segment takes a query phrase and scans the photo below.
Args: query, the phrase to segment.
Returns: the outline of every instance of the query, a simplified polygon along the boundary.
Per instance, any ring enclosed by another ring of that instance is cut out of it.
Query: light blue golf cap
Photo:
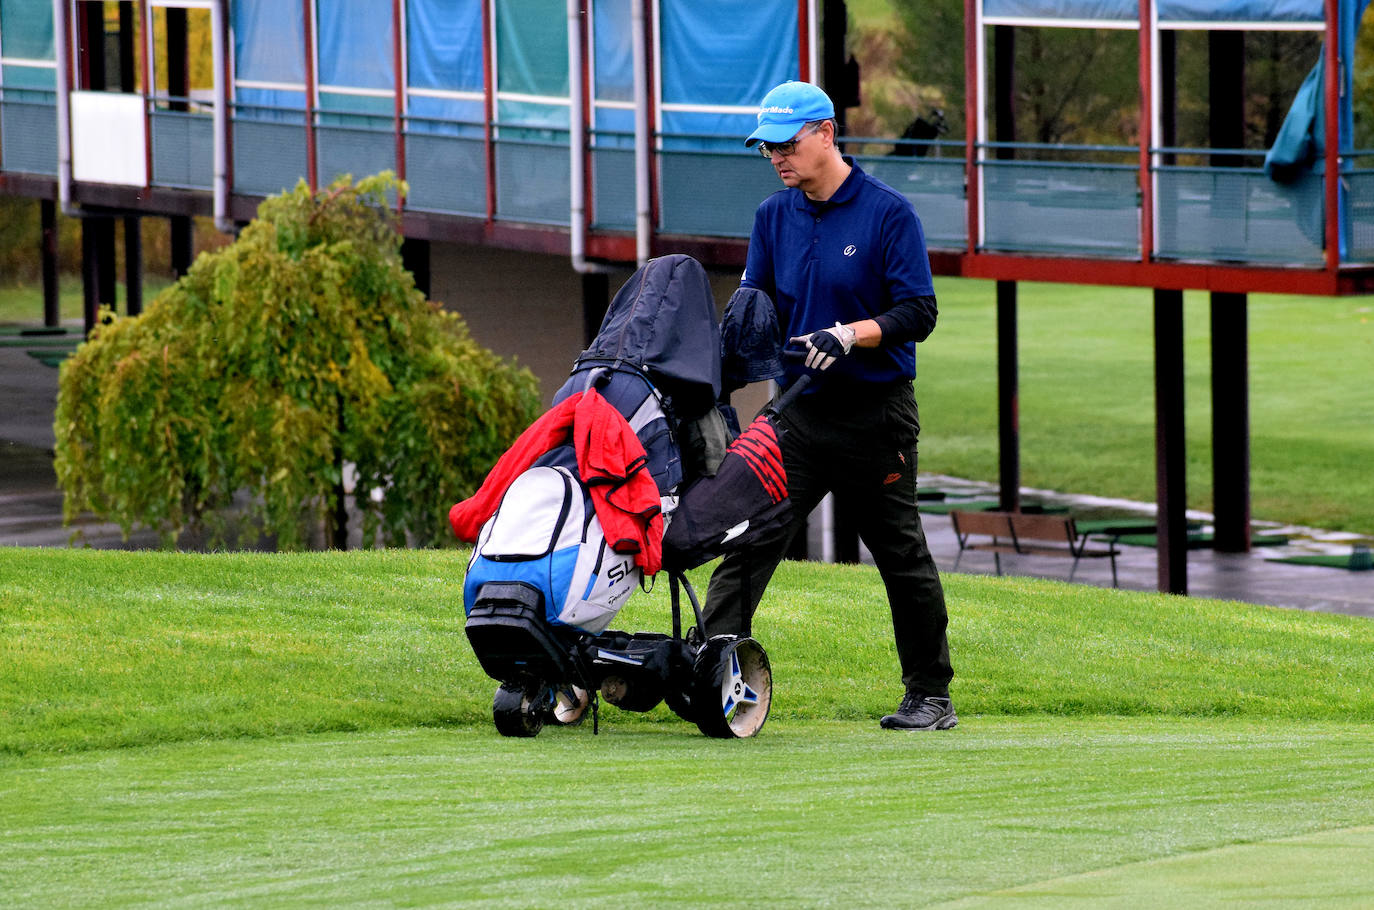
[[[833,102],[822,89],[810,83],[795,81],[789,81],[777,86],[767,93],[761,102],[758,114],[758,126],[744,142],[747,147],[759,142],[780,143],[792,139],[806,123],[835,118]]]

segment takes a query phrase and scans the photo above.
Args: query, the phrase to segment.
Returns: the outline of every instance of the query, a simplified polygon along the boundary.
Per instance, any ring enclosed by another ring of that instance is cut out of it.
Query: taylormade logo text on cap
[[[835,115],[833,103],[823,90],[809,82],[789,81],[775,87],[761,100],[757,118],[758,126],[745,141],[747,147],[759,142],[778,143],[788,141],[799,132],[804,125],[810,122],[833,119]]]

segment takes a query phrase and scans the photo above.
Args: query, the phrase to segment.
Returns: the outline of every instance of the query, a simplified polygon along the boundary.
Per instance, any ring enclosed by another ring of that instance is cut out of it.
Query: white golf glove
[[[824,370],[830,367],[839,357],[847,355],[854,345],[856,338],[856,331],[836,321],[835,326],[804,336],[797,336],[790,339],[790,343],[802,343],[806,349],[805,367],[815,370]]]

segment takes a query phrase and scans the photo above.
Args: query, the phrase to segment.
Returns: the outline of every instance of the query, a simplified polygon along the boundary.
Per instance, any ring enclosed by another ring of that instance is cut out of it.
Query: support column
[[[610,299],[610,291],[609,274],[601,272],[586,272],[581,274],[583,326],[583,346],[589,346],[596,336],[609,307]]]
[[[833,100],[839,133],[842,138],[846,135],[847,109],[861,105],[859,64],[847,51],[847,3],[843,0],[821,0],[821,72],[819,82]]]
[[[1186,452],[1185,431],[1183,294],[1181,290],[1155,289],[1154,294],[1157,501],[1158,590],[1165,593],[1187,594]]]
[[[188,18],[186,8],[166,7],[165,11],[167,83],[169,97],[168,110],[184,113],[190,109],[187,100],[190,94],[188,43]],[[170,263],[173,274],[178,278],[185,276],[194,260],[194,222],[190,216],[174,215],[169,217]],[[219,73],[215,78],[223,78]]]
[[[860,540],[858,532],[858,525],[852,504],[837,498],[832,500],[832,544],[835,563],[858,564],[860,560]]]
[[[99,308],[103,305],[114,307],[116,301],[115,286],[115,252],[114,219],[108,216],[92,215],[82,219],[82,263],[84,316],[85,330],[88,335],[95,327],[99,318]]]
[[[194,222],[190,216],[169,216],[169,223],[171,268],[175,276],[179,278],[187,274],[194,260]]]
[[[1211,296],[1211,339],[1212,407],[1214,548],[1217,552],[1244,553],[1251,549],[1250,440],[1248,397],[1248,327],[1246,294],[1213,292]]]
[[[997,306],[999,482],[999,509],[1018,513],[1021,509],[1020,492],[1018,314],[1017,285],[1015,281],[999,280],[996,285]],[[994,134],[997,143],[1012,143],[1016,141],[1015,107],[1015,33],[1013,27],[1000,25],[993,28],[994,61]],[[1015,158],[1015,148],[997,148],[994,156],[1001,161]]]
[[[1212,405],[1214,549],[1219,552],[1248,552],[1251,546],[1250,511],[1250,444],[1248,402],[1248,361],[1247,294],[1213,292],[1211,298]],[[1244,31],[1216,31],[1208,33],[1209,69],[1209,139],[1213,149],[1237,149],[1245,146],[1245,80]],[[1212,154],[1211,167],[1238,167],[1246,163],[1241,155]]]
[[[1017,308],[1017,283],[1013,281],[997,281],[998,402],[999,428],[999,508],[1004,511],[1019,512],[1021,508],[1019,490],[1020,482],[1019,427],[1019,374]]]
[[[417,289],[428,299],[431,294],[431,248],[430,241],[406,237],[402,241],[401,252],[403,265],[413,276]]]
[[[137,316],[143,311],[143,273],[141,231],[141,217],[137,215],[126,215],[123,219],[125,244],[125,261],[126,315]]]
[[[56,203],[49,199],[41,199],[40,204],[41,230],[41,245],[40,249],[43,293],[44,299],[44,326],[50,328],[58,327],[61,321],[60,302],[60,286],[58,262],[59,244],[59,234]]]

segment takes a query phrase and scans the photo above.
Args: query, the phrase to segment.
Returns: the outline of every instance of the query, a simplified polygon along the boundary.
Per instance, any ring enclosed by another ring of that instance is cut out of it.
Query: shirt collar
[[[852,156],[844,155],[843,159],[851,168],[850,172],[837,190],[829,199],[822,203],[813,202],[804,192],[798,189],[796,195],[798,207],[811,211],[847,203],[855,197],[865,177],[865,173]]]

